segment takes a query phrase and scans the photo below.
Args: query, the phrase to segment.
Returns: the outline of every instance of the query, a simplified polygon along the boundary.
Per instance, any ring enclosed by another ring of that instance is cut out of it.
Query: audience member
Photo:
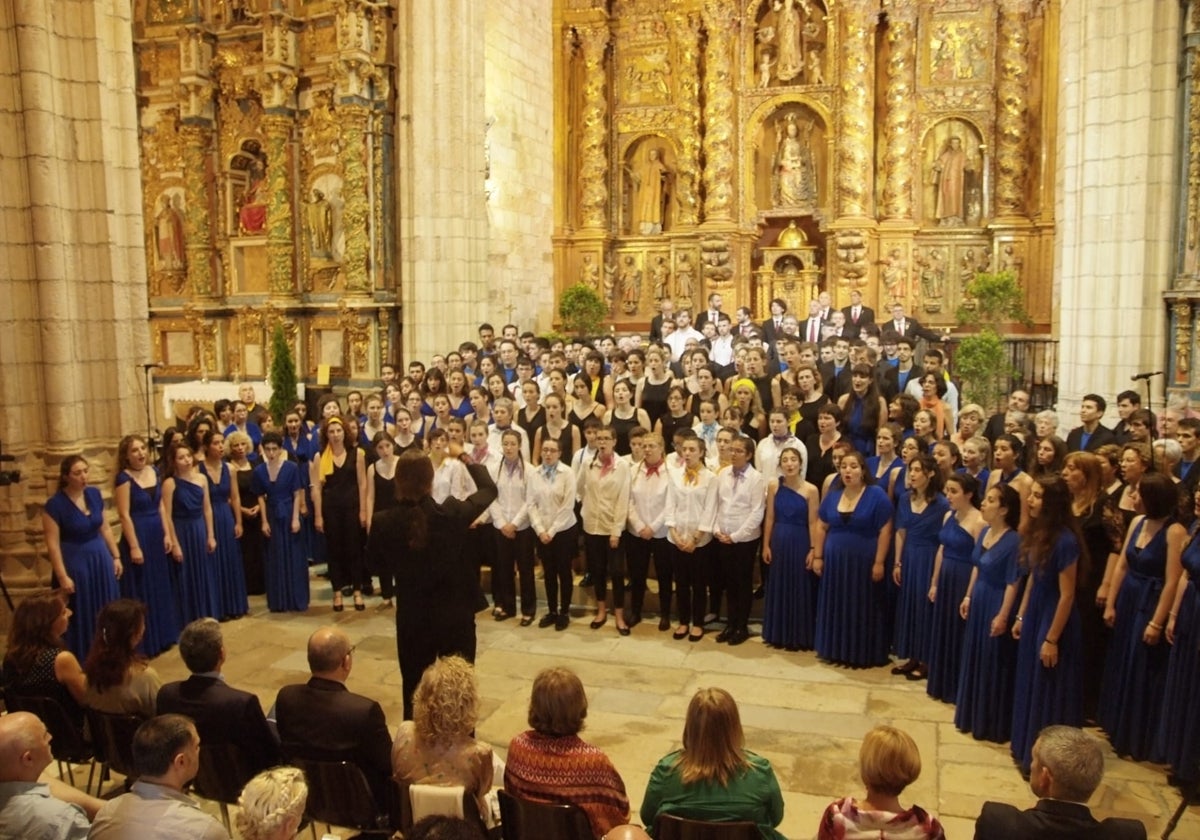
[[[244,756],[250,763],[250,772],[258,772],[279,763],[279,752],[277,738],[268,725],[258,697],[254,694],[228,686],[220,671],[227,658],[220,625],[214,618],[203,618],[192,622],[185,627],[179,639],[179,652],[191,675],[188,679],[163,685],[157,696],[157,713],[162,714],[174,713],[186,715],[193,720],[202,740],[207,744],[233,744],[240,748]]]
[[[1030,786],[1039,799],[1035,807],[1024,811],[1006,803],[986,802],[976,822],[975,840],[1071,840],[1137,840],[1147,836],[1144,826],[1136,820],[1111,818],[1098,822],[1085,804],[1102,781],[1104,769],[1103,748],[1097,739],[1077,727],[1055,725],[1043,729],[1033,745]]]
[[[238,831],[243,840],[290,840],[295,837],[302,820],[307,799],[308,789],[303,773],[294,767],[276,767],[260,773],[248,782],[243,789],[238,801],[238,810],[235,822]]]
[[[348,691],[345,684],[352,670],[354,646],[343,631],[334,627],[323,627],[314,632],[308,640],[307,657],[312,676],[306,684],[285,686],[279,691],[275,705],[278,730],[284,757],[326,761],[351,761],[363,771],[378,804],[382,809],[390,800],[391,764],[389,746],[391,739],[384,713],[378,702]]]
[[[486,836],[483,829],[480,825],[461,818],[443,815],[430,815],[420,820],[404,833],[405,840],[485,840]]]
[[[890,726],[877,726],[864,737],[859,754],[859,774],[866,788],[866,796],[861,801],[849,796],[831,803],[823,815],[818,829],[817,840],[842,840],[846,838],[878,838],[882,840],[908,840],[944,838],[945,834],[937,819],[916,805],[906,809],[900,805],[899,795],[920,776],[921,762],[916,742],[907,733]]]
[[[134,768],[138,777],[128,792],[105,804],[96,817],[89,836],[90,840],[183,840],[229,840],[229,835],[219,821],[204,812],[183,790],[198,772],[200,739],[194,725],[185,716],[171,714],[154,717],[142,723],[135,733],[132,747]]]
[[[161,682],[155,670],[136,649],[145,632],[145,604],[131,599],[118,599],[107,604],[100,613],[92,645],[84,665],[88,685],[83,704],[106,713],[129,714],[151,717],[155,714],[156,698]]]
[[[40,775],[52,761],[50,746],[51,737],[44,724],[35,715],[23,712],[14,712],[0,717],[0,838],[37,838],[41,840],[85,840],[89,831],[88,817],[81,805],[64,801],[56,796],[50,785],[39,781]]]
[[[83,713],[80,704],[86,692],[86,677],[75,655],[65,648],[63,640],[72,613],[60,591],[27,597],[18,604],[13,617],[3,664],[3,684],[9,700],[28,695],[54,698],[76,725],[83,726]]]

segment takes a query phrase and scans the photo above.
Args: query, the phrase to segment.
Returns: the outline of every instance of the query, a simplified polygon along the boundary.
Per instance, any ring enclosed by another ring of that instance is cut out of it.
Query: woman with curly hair
[[[238,810],[235,821],[240,836],[246,840],[290,840],[295,837],[302,820],[307,799],[308,788],[302,771],[293,767],[280,766],[263,771],[246,783],[238,800]]]
[[[78,726],[83,724],[82,701],[87,687],[84,673],[76,656],[64,647],[63,641],[72,613],[60,591],[30,596],[19,603],[14,614],[8,640],[8,646],[3,662],[3,681],[7,695],[12,700],[23,695],[47,696],[56,699]]]
[[[144,605],[132,599],[118,599],[105,606],[98,617],[95,637],[84,665],[88,686],[83,699],[84,705],[103,712],[115,714],[131,714],[149,717],[155,715],[157,694],[162,682],[155,670],[137,650],[146,630],[146,610]]]

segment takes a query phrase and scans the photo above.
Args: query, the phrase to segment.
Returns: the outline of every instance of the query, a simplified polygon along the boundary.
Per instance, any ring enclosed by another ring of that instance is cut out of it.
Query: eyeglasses
[[[352,656],[357,648],[357,644],[353,644],[347,652],[346,656]]]

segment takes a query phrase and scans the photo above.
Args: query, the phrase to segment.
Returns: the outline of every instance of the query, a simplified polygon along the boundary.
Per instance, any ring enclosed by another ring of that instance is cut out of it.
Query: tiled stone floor
[[[812,653],[787,653],[766,648],[756,637],[736,649],[716,644],[712,635],[697,645],[671,639],[669,633],[658,633],[656,616],[635,627],[630,637],[618,637],[612,620],[601,630],[591,631],[580,607],[566,632],[520,626],[512,620],[497,624],[486,613],[479,615],[477,668],[483,702],[477,736],[493,744],[502,756],[510,737],[525,729],[528,694],[534,674],[543,667],[560,663],[576,670],[588,690],[590,709],[584,738],[604,749],[624,777],[636,818],[649,772],[662,755],[679,745],[686,706],[696,688],[715,684],[729,690],[739,703],[749,748],[771,759],[786,799],[782,832],[790,838],[812,838],[823,809],[834,796],[861,793],[855,770],[860,737],[872,726],[887,722],[909,731],[920,747],[925,772],[901,799],[920,804],[940,816],[951,839],[973,836],[973,819],[987,798],[1029,808],[1036,800],[1010,760],[1007,747],[975,741],[954,729],[952,707],[929,699],[923,686],[890,675],[887,669],[852,670],[821,664]],[[348,688],[380,700],[393,730],[401,720],[400,678],[395,654],[393,612],[376,609],[378,598],[369,598],[367,612],[331,613],[328,584],[314,580],[314,602],[306,614],[268,614],[263,598],[251,598],[251,616],[224,625],[228,661],[224,672],[231,685],[256,692],[268,709],[281,685],[306,680],[305,640],[314,629],[326,623],[340,624],[358,646]],[[1098,815],[1135,817],[1144,821],[1151,837],[1159,837],[1180,797],[1165,781],[1164,768],[1122,760],[1109,753],[1106,780],[1091,802]],[[183,678],[186,670],[174,648],[153,662],[164,681]],[[1172,836],[1181,840],[1200,840],[1200,807],[1191,807]]]

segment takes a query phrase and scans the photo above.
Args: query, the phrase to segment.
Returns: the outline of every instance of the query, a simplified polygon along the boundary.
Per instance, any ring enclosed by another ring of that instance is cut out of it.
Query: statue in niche
[[[649,236],[662,233],[668,181],[670,173],[662,159],[660,148],[650,147],[641,162],[628,170],[632,188],[631,233]]]
[[[321,258],[332,259],[333,255],[332,245],[333,241],[333,214],[332,207],[322,191],[315,188],[312,193],[313,199],[307,204],[306,213],[308,223],[312,256]]]
[[[765,88],[770,85],[772,69],[775,63],[771,52],[768,50],[763,52],[760,58],[759,69],[759,87]]]
[[[966,220],[966,186],[969,179],[968,161],[966,153],[962,146],[961,136],[953,135],[946,142],[944,149],[935,162],[932,169],[933,182],[936,188],[936,198],[935,213],[939,226],[963,226]]]
[[[778,208],[797,207],[811,207],[816,203],[817,189],[815,163],[811,146],[812,122],[806,119],[802,124],[796,114],[792,113],[775,123],[776,148],[774,154],[772,168],[773,177],[772,190],[773,205]]]
[[[591,254],[584,254],[580,282],[597,292],[601,292],[600,277],[600,272],[599,268]]]
[[[782,81],[786,82],[799,78],[804,69],[803,41],[802,37],[804,22],[794,0],[783,0],[782,6],[776,6],[777,18],[776,29],[779,41],[776,75]]]
[[[637,310],[640,297],[642,272],[638,267],[634,256],[630,255],[625,257],[624,264],[620,277],[620,282],[622,290],[622,310],[627,314],[633,314]]]
[[[242,234],[257,234],[262,233],[265,227],[267,208],[262,195],[266,186],[266,177],[265,168],[261,162],[256,161],[252,166],[249,172],[246,190],[243,194],[241,206],[239,210],[239,228]]]
[[[939,311],[945,288],[945,268],[940,250],[935,248],[929,250],[927,257],[916,259],[921,268],[919,276],[922,296],[924,298],[926,311]],[[929,308],[937,301],[936,308]]]
[[[808,60],[808,83],[812,85],[824,85],[825,81],[823,71],[820,51],[816,48],[810,49]]]
[[[882,279],[885,287],[892,300],[903,300],[906,291],[905,284],[908,268],[900,248],[893,248],[889,253],[888,257],[883,263]]]
[[[693,294],[695,268],[691,263],[688,254],[684,253],[678,256],[675,275],[675,298],[680,300],[691,301]]]
[[[652,283],[654,300],[657,302],[662,300],[668,293],[668,288],[670,281],[670,269],[666,256],[660,255],[656,257],[655,264],[651,272],[650,276]]]
[[[169,195],[162,195],[160,210],[155,219],[156,247],[159,268],[166,271],[182,271],[186,269],[186,261],[183,216],[180,207],[181,199],[178,195],[174,199]]]
[[[603,296],[605,303],[606,309],[611,312],[614,304],[615,290],[615,286],[617,278],[617,267],[610,262],[606,262],[604,267]]]

